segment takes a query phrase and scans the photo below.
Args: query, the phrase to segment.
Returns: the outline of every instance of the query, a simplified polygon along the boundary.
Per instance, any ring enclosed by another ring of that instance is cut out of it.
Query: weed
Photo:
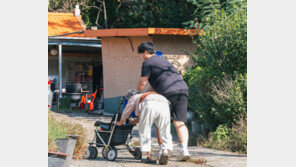
[[[207,162],[208,161],[204,158],[200,158],[194,159],[196,158],[190,158],[190,159],[186,161],[188,162],[192,162],[198,164],[203,164]]]
[[[130,147],[135,147],[140,146],[140,141],[135,141],[131,143],[130,142]]]
[[[79,136],[76,142],[75,149],[73,154],[73,158],[76,159],[82,159],[83,155],[87,148],[86,139],[86,132],[82,125],[59,121],[52,116],[48,116],[48,150],[51,151],[57,151],[57,146],[55,142],[56,139],[62,139],[67,137],[67,135],[77,135]]]
[[[215,132],[211,132],[208,139],[206,140],[202,140],[200,144],[205,147],[207,147],[217,149],[226,150],[241,153],[247,153],[247,122],[245,119],[241,118],[240,119],[236,121],[236,123],[232,125],[232,128],[230,128],[225,125],[221,125],[217,128]]]

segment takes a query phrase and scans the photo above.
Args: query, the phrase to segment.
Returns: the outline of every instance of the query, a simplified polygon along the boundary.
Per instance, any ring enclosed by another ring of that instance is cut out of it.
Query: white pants
[[[160,135],[161,140],[162,138],[163,144],[163,149],[173,150],[172,139],[172,137],[170,131],[170,111],[169,106],[167,102],[153,101],[143,101],[140,105],[141,110],[139,124],[139,134],[141,146],[143,152],[151,152],[151,128],[154,122],[158,128]]]

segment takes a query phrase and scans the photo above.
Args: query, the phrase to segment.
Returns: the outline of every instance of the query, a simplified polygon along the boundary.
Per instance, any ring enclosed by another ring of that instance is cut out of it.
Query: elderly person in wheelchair
[[[133,121],[129,121],[130,124],[134,124],[139,123],[139,134],[142,152],[147,152],[147,158],[141,161],[144,163],[156,164],[156,160],[152,159],[151,148],[151,130],[153,123],[159,128],[160,137],[163,141],[162,149],[162,154],[160,155],[159,164],[163,165],[167,164],[168,158],[168,150],[172,151],[173,147],[172,142],[172,137],[170,131],[170,116],[169,101],[163,96],[153,92],[141,93],[136,89],[132,89],[134,90],[130,90],[126,96],[129,100],[123,112],[121,117],[120,122],[115,122],[116,125],[121,126],[129,117],[135,109],[135,115],[139,117]]]

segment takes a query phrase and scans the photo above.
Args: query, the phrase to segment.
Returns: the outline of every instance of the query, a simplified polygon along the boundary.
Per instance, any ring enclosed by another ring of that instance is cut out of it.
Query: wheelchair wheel
[[[141,148],[134,148],[135,152],[134,150],[133,155],[135,159],[140,160],[142,157],[142,153],[140,149]]]
[[[86,152],[86,159],[95,159],[97,156],[98,152],[96,147],[94,146],[90,146]]]
[[[109,148],[105,149],[105,146],[102,150],[102,155],[104,159],[107,159],[107,154],[109,149],[107,149]]]
[[[109,149],[108,150],[108,151],[106,155],[107,155],[106,158],[107,156],[107,160],[112,161],[114,161],[116,159],[117,155],[117,150],[113,148]]]

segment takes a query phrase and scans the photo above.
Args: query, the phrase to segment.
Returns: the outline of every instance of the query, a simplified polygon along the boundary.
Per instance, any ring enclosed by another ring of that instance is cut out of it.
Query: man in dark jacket
[[[179,140],[181,144],[181,152],[177,160],[183,161],[187,161],[190,157],[189,152],[187,148],[188,142],[188,130],[186,126],[187,116],[188,98],[189,94],[188,92],[188,88],[182,77],[174,67],[165,59],[155,55],[155,47],[153,43],[149,41],[146,41],[141,43],[138,47],[138,53],[142,57],[144,61],[142,65],[141,78],[138,84],[137,89],[141,92],[144,88],[148,80],[155,92],[160,94],[167,98],[170,102],[171,119],[176,129]],[[158,139],[160,146],[160,150],[162,150],[161,147],[162,142],[158,134]]]

